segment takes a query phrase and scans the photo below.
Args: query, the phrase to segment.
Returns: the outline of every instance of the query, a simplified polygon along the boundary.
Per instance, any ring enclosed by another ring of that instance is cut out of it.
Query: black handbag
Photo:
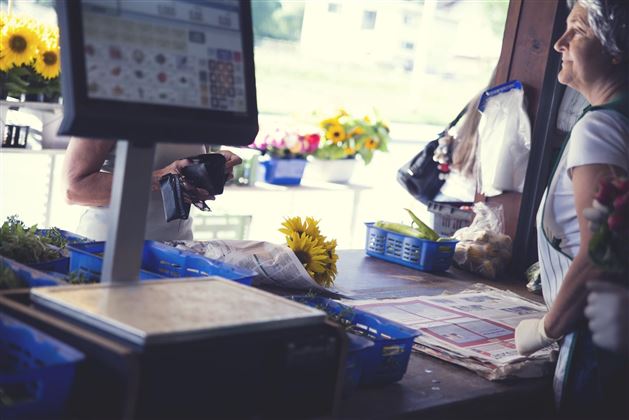
[[[455,126],[465,113],[468,108],[464,108],[448,126],[440,133],[436,139],[431,141],[416,155],[408,162],[399,169],[397,173],[397,180],[412,196],[424,204],[428,204],[439,192],[445,181],[440,175],[438,168],[438,163],[433,158],[435,151],[439,145],[439,139],[447,135],[450,129]]]

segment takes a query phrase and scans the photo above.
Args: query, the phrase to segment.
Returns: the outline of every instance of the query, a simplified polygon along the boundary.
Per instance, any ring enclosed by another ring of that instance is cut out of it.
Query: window
[[[405,12],[402,17],[403,23],[404,25],[413,27],[417,25],[419,19],[417,14],[409,13]]]
[[[376,11],[364,11],[363,14],[362,24],[361,28],[365,30],[372,30],[375,28],[376,18],[377,14]]]
[[[328,6],[328,12],[331,13],[337,13],[339,12],[341,7],[339,4],[335,3],[329,3]]]

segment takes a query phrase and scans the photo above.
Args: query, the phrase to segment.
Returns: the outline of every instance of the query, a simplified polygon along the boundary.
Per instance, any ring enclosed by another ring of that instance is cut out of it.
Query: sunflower
[[[60,70],[60,59],[58,46],[56,47],[50,43],[43,43],[38,51],[34,65],[36,71],[45,79],[53,79],[59,76]]]
[[[321,121],[320,126],[325,129],[332,125],[338,125],[339,123],[338,117],[334,117],[336,118],[331,118],[325,119]]]
[[[331,125],[327,130],[326,134],[326,138],[334,142],[339,143],[345,140],[346,139],[346,135],[345,130],[342,125],[338,124]]]
[[[287,236],[291,236],[295,232],[301,235],[304,233],[308,235],[313,238],[319,238],[321,235],[318,225],[318,221],[311,217],[307,217],[303,223],[300,217],[293,217],[291,218],[285,218],[285,220],[282,224],[283,228],[279,229],[279,231]]]
[[[3,55],[3,51],[1,45],[0,47],[0,71],[5,71],[5,72],[11,68],[12,67],[12,63]]]
[[[323,246],[326,251],[328,257],[324,267],[326,269],[321,273],[315,273],[314,280],[319,284],[326,287],[333,285],[337,272],[336,262],[338,261],[338,256],[335,251],[337,244],[336,240],[323,242]]]
[[[374,150],[378,147],[379,143],[376,139],[372,138],[367,138],[364,143],[366,148],[370,150]]]
[[[17,66],[30,63],[35,57],[37,50],[38,36],[24,20],[16,20],[16,21],[5,24],[0,33],[2,54],[4,59]]]
[[[316,239],[304,233],[300,234],[294,231],[291,235],[286,237],[288,247],[293,251],[308,273],[313,279],[317,273],[324,273],[329,259],[328,253],[324,247],[317,243]]]
[[[362,127],[358,126],[350,130],[349,137],[359,136],[363,134],[364,134],[364,130]]]

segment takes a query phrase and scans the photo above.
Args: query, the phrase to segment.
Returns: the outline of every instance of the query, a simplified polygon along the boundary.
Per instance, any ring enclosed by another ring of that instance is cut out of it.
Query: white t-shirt
[[[574,258],[578,252],[580,239],[578,222],[574,198],[574,192],[570,174],[571,168],[591,164],[610,164],[629,173],[629,121],[616,111],[610,110],[595,110],[589,112],[575,124],[563,157],[556,171],[556,187],[548,197],[547,205],[554,216],[548,220],[547,227],[560,242],[559,246],[563,252]]]
[[[166,223],[162,198],[160,191],[151,191],[146,219],[145,238],[158,241],[175,240],[192,240],[192,217],[185,220],[176,220]],[[80,219],[75,231],[79,234],[98,241],[106,241],[110,218],[109,207],[87,207]],[[205,145],[199,144],[190,145],[186,144],[174,144],[158,143],[156,147],[153,170],[163,168],[177,159],[206,153]]]

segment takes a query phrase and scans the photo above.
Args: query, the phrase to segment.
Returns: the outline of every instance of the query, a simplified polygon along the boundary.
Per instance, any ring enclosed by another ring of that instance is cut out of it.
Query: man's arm
[[[101,168],[107,156],[115,146],[115,140],[96,140],[73,137],[70,141],[65,156],[63,171],[66,195],[66,201],[71,204],[76,204],[94,206],[105,206],[109,204],[110,200],[113,176],[109,173],[100,172]]]

